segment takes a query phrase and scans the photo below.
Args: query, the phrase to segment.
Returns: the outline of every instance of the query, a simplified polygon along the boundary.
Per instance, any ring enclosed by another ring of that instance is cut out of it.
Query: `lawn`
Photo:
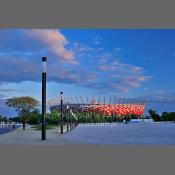
[[[57,125],[53,125],[50,124],[46,125],[46,130],[54,129],[55,128],[59,126]],[[42,126],[40,125],[34,125],[30,127],[34,129],[36,130],[37,130],[37,131],[42,129]]]

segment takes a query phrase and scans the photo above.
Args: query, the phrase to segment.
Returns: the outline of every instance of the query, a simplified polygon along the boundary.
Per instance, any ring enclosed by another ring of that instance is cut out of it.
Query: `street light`
[[[63,134],[63,97],[62,96],[63,92],[60,92],[61,98],[61,107],[60,105],[61,109],[61,134]]]
[[[46,57],[42,57],[42,68],[43,66],[42,75],[42,135],[41,133],[42,137],[42,140],[46,140],[46,124],[45,120],[46,110],[46,63],[47,59]]]

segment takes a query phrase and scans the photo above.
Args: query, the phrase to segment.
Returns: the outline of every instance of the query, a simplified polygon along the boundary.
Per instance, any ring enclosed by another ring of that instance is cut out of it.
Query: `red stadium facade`
[[[112,97],[114,98],[105,98],[107,97],[102,98],[98,97],[98,98],[93,97],[91,98],[85,98],[79,97],[81,98],[75,97],[64,97],[63,99],[65,107],[69,107],[70,110],[71,108],[73,112],[94,113],[102,114],[104,116],[108,116],[117,115],[121,116],[134,115],[138,117],[139,118],[143,116],[145,107],[145,100],[141,99],[135,99],[137,98],[132,99],[120,98]],[[55,105],[54,107],[53,105],[53,111],[55,107],[59,109],[59,105]]]
[[[98,105],[93,105],[93,107],[89,107],[88,110],[89,112],[93,110],[96,112],[100,112],[108,116],[110,116],[114,114],[126,116],[125,115],[133,114],[134,115],[138,115],[140,116],[144,114],[144,105],[140,104],[119,104],[113,105],[115,104],[107,105],[109,104],[105,105],[102,104]]]

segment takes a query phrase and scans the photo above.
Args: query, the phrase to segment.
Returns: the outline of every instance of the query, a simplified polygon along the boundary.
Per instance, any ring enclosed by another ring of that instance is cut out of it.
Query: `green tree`
[[[10,107],[14,108],[16,112],[17,112],[20,117],[20,120],[23,125],[23,130],[25,130],[25,125],[28,119],[28,117],[29,113],[35,110],[36,110],[36,109],[38,105],[38,101],[35,99],[29,96],[24,96],[20,97],[16,97],[10,98],[6,100],[6,104],[9,108]]]
[[[34,111],[30,113],[29,112],[28,119],[28,123],[31,124],[39,124],[41,120],[41,113],[40,115],[38,111]]]
[[[161,120],[163,121],[167,121],[167,117],[166,117],[168,113],[169,112],[164,111],[163,113],[162,111]]]
[[[53,111],[49,114],[46,115],[46,123],[49,124],[58,124],[61,120],[61,116],[59,112],[55,110]]]
[[[168,115],[168,112],[164,111],[163,113],[162,111],[162,116],[166,116],[167,113]]]
[[[3,118],[0,114],[0,122],[4,121],[3,120]]]
[[[175,121],[175,112],[172,112],[164,114],[163,118],[164,118],[165,121]]]
[[[151,109],[147,111],[149,112],[149,114],[154,121],[160,121],[160,116],[155,112],[157,111]]]
[[[9,119],[14,122],[18,122],[19,123],[20,122],[20,118],[18,117],[14,117]]]

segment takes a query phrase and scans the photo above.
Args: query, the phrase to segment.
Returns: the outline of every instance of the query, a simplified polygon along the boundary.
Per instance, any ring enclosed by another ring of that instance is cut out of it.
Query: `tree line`
[[[26,123],[34,125],[35,124],[40,124],[41,122],[42,117],[38,108],[39,103],[36,99],[29,96],[24,96],[20,97],[15,97],[7,99],[5,104],[9,107],[10,107],[14,108],[18,115],[18,116],[13,118],[9,118],[9,121],[18,122],[22,123],[23,125],[23,130],[25,130],[26,124]],[[52,111],[51,113],[47,113],[45,117],[46,123],[46,124],[50,124],[54,125],[62,123],[61,122],[61,116],[60,112],[56,111]],[[69,122],[75,122],[74,119],[70,118],[70,116],[66,115],[63,118],[64,123]]]
[[[159,115],[155,110],[150,109],[149,111],[148,109],[148,112],[150,116],[153,120],[157,122],[162,121],[166,121],[164,122],[169,121],[175,121],[175,112],[165,112],[167,111],[161,113],[163,114]]]

